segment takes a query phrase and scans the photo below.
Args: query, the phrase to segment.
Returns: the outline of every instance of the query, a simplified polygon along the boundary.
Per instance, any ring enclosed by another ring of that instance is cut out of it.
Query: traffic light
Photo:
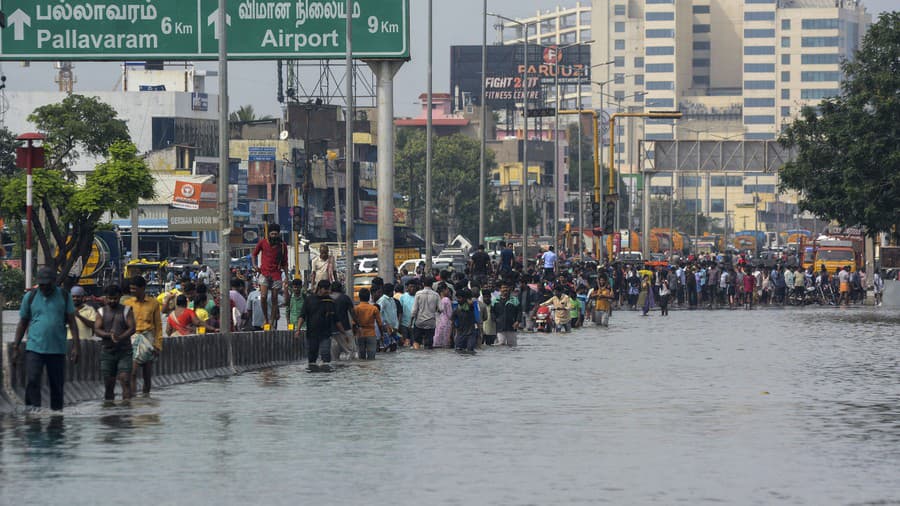
[[[303,232],[302,208],[298,206],[294,206],[293,210],[292,223],[292,227],[293,231],[298,232]]]
[[[606,211],[604,217],[604,229],[607,234],[611,234],[615,232],[615,218],[616,202],[611,200],[606,202]]]
[[[592,228],[600,228],[602,223],[602,210],[600,202],[592,202],[591,206],[592,222]]]

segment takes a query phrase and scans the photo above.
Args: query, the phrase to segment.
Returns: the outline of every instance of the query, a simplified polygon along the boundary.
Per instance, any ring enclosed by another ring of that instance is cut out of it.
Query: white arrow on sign
[[[24,25],[31,26],[31,18],[25,12],[18,8],[8,19],[10,25],[14,26],[14,40],[20,41],[24,39]]]
[[[208,18],[208,25],[214,25],[214,38],[218,40],[220,36],[221,30],[219,23],[218,8],[213,11]],[[226,24],[231,27],[231,17],[226,12]]]

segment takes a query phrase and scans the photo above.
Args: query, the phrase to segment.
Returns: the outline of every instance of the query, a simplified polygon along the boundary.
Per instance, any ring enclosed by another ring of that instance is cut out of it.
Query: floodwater
[[[302,364],[164,389],[130,407],[103,408],[98,401],[67,408],[64,417],[16,414],[0,419],[0,504],[416,504],[502,505],[611,504],[900,504],[900,315],[874,308],[807,308],[749,311],[673,311],[668,318],[618,311],[609,329],[587,328],[565,335],[522,334],[518,348],[491,348],[469,357],[446,351],[409,351],[379,356],[375,362],[340,365],[331,373],[308,373]]]

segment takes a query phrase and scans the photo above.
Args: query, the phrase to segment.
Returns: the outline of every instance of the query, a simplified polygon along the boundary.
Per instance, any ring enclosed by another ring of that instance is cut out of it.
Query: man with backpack
[[[66,326],[71,330],[72,344],[69,354],[73,363],[77,363],[80,350],[80,343],[78,327],[75,318],[75,309],[70,294],[56,286],[56,271],[46,266],[37,271],[36,281],[39,286],[25,295],[20,311],[20,318],[15,335],[13,357],[14,362],[18,360],[22,340],[27,329],[28,337],[25,354],[26,387],[25,402],[27,407],[38,408],[42,406],[41,393],[41,383],[43,372],[46,367],[51,398],[50,406],[53,411],[62,410],[64,402],[63,391],[65,375],[65,358],[67,351],[67,341]]]

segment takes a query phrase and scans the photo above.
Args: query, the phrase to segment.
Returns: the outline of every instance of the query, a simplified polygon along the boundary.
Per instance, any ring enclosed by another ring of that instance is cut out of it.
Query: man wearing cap
[[[280,227],[276,224],[269,224],[268,229],[268,237],[259,241],[252,253],[252,263],[254,268],[259,274],[257,281],[259,285],[261,306],[264,325],[269,324],[276,325],[278,318],[278,292],[285,288],[282,279],[289,279],[287,245],[281,240]],[[274,300],[271,310],[268,306],[270,289],[273,293],[272,298]],[[289,293],[285,289],[285,298],[289,297]]]
[[[29,337],[27,341],[25,357],[26,384],[25,401],[27,407],[41,408],[41,380],[46,367],[51,399],[50,406],[53,411],[62,410],[64,401],[63,392],[65,373],[65,356],[67,351],[66,324],[72,332],[72,345],[69,353],[73,363],[77,363],[80,349],[79,331],[75,316],[75,309],[70,295],[55,285],[56,273],[54,269],[44,267],[38,270],[36,278],[38,288],[30,291],[23,299],[20,311],[20,318],[15,335],[13,360],[18,361],[21,343],[27,329]]]

